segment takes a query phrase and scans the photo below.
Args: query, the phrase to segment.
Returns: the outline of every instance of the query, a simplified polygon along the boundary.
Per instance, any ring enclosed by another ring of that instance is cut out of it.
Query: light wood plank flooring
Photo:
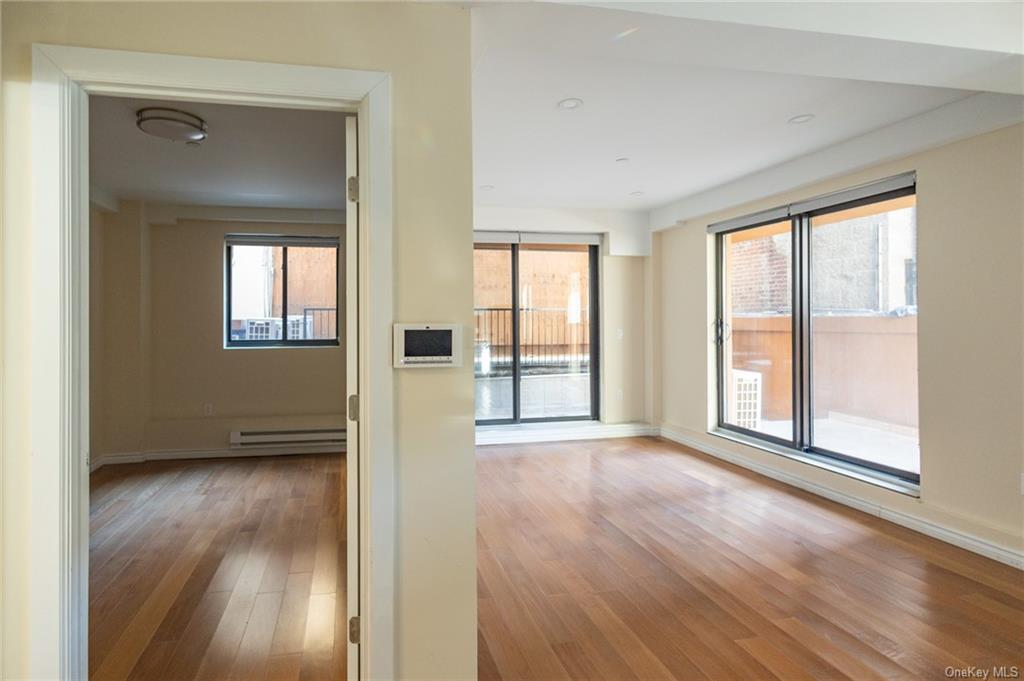
[[[334,681],[345,678],[345,471],[343,454],[162,462],[108,466],[92,474],[90,503],[89,654],[90,681],[186,681],[190,680],[299,681]]]
[[[946,668],[1024,666],[1024,579],[1019,571],[662,440],[632,439],[478,448],[478,518],[479,676],[481,680],[569,679],[658,680],[946,679]]]

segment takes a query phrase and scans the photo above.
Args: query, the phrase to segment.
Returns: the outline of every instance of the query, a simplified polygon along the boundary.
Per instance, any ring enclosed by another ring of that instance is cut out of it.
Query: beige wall
[[[273,233],[291,235],[342,237],[343,227],[336,225],[289,226],[260,223],[187,221],[151,227],[152,298],[151,413],[146,432],[148,449],[226,447],[230,430],[265,427],[344,427],[345,347],[225,349],[223,300],[224,236],[230,233]],[[344,319],[343,287],[339,284],[340,318]],[[213,406],[213,417],[202,415],[205,403]],[[342,270],[338,284],[345,282]]]
[[[601,359],[602,381],[602,422],[611,423],[646,421],[650,418],[645,404],[646,380],[645,364],[647,360],[645,308],[646,293],[645,278],[650,258],[635,256],[603,256],[602,261],[601,317],[602,337]]]
[[[148,234],[140,203],[126,203],[118,214],[91,210],[90,331],[90,451],[94,461],[109,453],[137,453],[145,450],[144,434],[149,408],[148,336],[150,331],[142,320],[148,316],[146,295],[150,266],[143,256]]]
[[[34,42],[384,71],[392,73],[393,107],[395,311],[401,322],[444,321],[472,325],[472,218],[469,14],[454,5],[342,3],[203,3],[199,13],[194,3],[2,3],[4,166],[3,246],[4,354],[4,586],[4,677],[26,678],[29,643],[29,517],[29,334],[25,321],[31,313],[29,277],[30,235],[29,177],[31,46]],[[395,457],[397,479],[395,621],[397,674],[406,679],[466,679],[475,676],[476,650],[475,536],[472,366],[458,369],[396,373],[395,451],[375,454]]]
[[[139,202],[128,202],[116,213],[91,211],[92,284],[91,451],[94,462],[107,454],[227,448],[231,430],[267,428],[344,427],[345,375],[345,347],[224,349],[224,237],[231,233],[262,233],[342,237],[342,225],[292,225],[185,220],[173,225],[150,225]],[[344,273],[340,272],[338,300],[344,301]],[[212,405],[213,415],[205,415],[206,404]]]
[[[656,234],[654,247],[656,352],[655,372],[663,377],[654,397],[660,404],[660,423],[694,439],[742,454],[758,463],[858,497],[1010,547],[1024,546],[1024,498],[1021,494],[1022,446],[1022,328],[1022,275],[1024,126],[1017,125],[788,193],[687,221],[684,225]],[[706,233],[707,224],[910,170],[917,170],[919,318],[919,368],[921,447],[921,499],[915,499],[705,434],[715,413],[709,408],[709,389],[714,387],[714,349],[708,328],[713,318],[713,245]]]

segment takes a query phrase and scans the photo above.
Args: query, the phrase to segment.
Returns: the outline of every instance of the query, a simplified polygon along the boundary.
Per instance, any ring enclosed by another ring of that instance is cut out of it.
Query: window
[[[228,236],[226,243],[226,343],[228,347],[242,347],[338,345],[338,273],[339,239],[323,237],[292,237],[249,235]]]
[[[914,482],[919,480],[917,357],[916,197],[913,173],[709,227],[716,236],[718,264],[718,317],[715,336],[718,347],[719,428]]]
[[[478,423],[500,423],[559,420],[594,419],[598,417],[597,370],[597,246],[590,243],[520,243],[517,234],[515,243],[477,243],[474,252],[474,284],[476,419]]]

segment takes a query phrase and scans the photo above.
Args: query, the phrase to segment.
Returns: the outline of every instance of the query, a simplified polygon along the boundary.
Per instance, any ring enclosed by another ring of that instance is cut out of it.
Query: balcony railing
[[[308,340],[333,339],[337,337],[337,308],[316,307],[314,308],[303,308],[303,315],[288,315],[288,340]],[[231,327],[231,341],[264,341],[283,340],[284,322],[280,317],[261,317],[257,318],[233,319]]]
[[[575,371],[588,370],[590,358],[590,322],[588,309],[571,310],[566,308],[532,308],[520,308],[519,328],[520,352],[520,367],[527,373],[557,373],[571,367]],[[510,373],[513,360],[512,309],[508,307],[482,307],[474,309],[475,321],[475,367],[477,376]]]
[[[305,334],[304,338],[313,339],[335,338],[338,331],[337,307],[315,307],[303,309],[303,330]]]

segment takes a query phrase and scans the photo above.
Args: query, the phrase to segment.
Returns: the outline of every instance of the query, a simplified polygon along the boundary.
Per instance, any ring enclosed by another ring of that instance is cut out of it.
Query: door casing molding
[[[88,671],[88,617],[89,271],[88,94],[356,112],[359,120],[360,201],[358,205],[359,284],[356,291],[346,291],[347,304],[358,306],[356,345],[360,367],[349,386],[360,386],[361,418],[348,432],[358,431],[357,456],[348,458],[349,499],[358,493],[358,522],[349,523],[349,595],[349,615],[360,615],[361,646],[350,646],[349,678],[394,678],[395,491],[393,382],[389,352],[393,307],[392,267],[393,183],[391,76],[380,72],[36,44],[33,48],[31,107],[32,204],[31,445],[31,669],[33,678],[86,679]]]

